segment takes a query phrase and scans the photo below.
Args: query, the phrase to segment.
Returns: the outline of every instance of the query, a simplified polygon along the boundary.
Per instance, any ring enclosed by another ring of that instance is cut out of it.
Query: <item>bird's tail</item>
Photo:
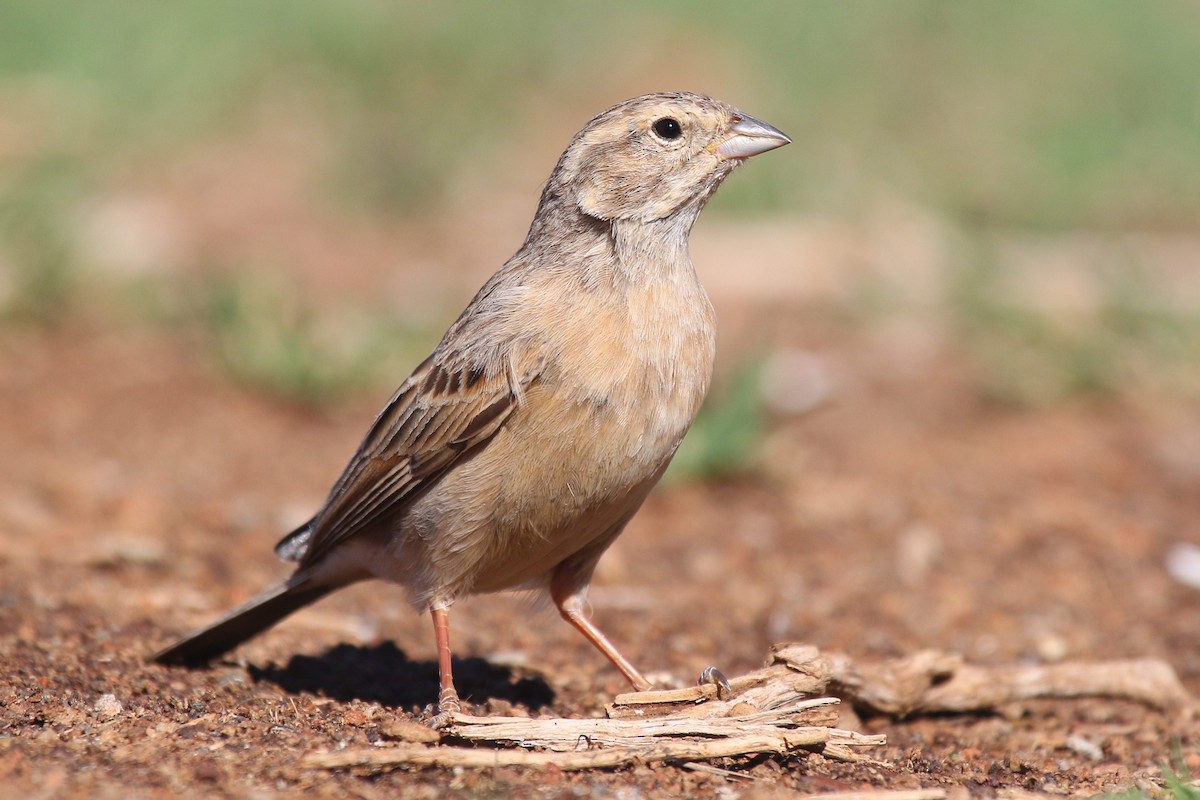
[[[164,664],[201,665],[230,650],[278,622],[295,611],[316,601],[333,590],[340,588],[338,584],[315,584],[308,578],[294,578],[269,589],[245,604],[231,611],[209,625],[194,632],[152,656],[153,661]]]

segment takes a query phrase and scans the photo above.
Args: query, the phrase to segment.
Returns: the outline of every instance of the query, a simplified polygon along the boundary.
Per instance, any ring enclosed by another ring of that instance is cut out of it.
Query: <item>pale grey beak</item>
[[[731,135],[713,149],[715,154],[725,159],[744,159],[789,144],[792,140],[781,131],[770,125],[747,115],[739,114],[730,128]]]

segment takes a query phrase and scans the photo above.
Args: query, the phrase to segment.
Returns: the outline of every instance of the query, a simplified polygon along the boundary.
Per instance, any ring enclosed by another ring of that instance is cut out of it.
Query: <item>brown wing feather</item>
[[[507,371],[491,376],[478,366],[448,358],[437,364],[431,358],[422,363],[384,408],[330,494],[325,506],[309,525],[311,533],[300,565],[311,565],[338,544],[395,513],[430,486],[466,454],[483,445],[500,429],[526,388],[537,378],[537,367],[522,373],[515,387]]]

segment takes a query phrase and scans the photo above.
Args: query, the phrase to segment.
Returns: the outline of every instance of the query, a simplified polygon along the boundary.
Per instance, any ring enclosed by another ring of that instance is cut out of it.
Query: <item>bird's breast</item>
[[[441,480],[436,488],[418,502],[409,518],[409,546],[427,549],[424,575],[416,581],[417,597],[451,596],[523,585],[621,525],[640,504],[663,471],[695,417],[710,382],[715,346],[712,308],[695,280],[682,290],[658,287],[623,298],[569,298],[542,311],[547,337],[536,346],[545,357],[541,374],[525,391],[519,405],[484,449]]]
[[[565,406],[581,405],[591,417],[591,424],[580,428],[613,443],[632,457],[640,454],[655,463],[671,454],[694,419],[710,384],[715,352],[715,329],[711,304],[695,278],[681,286],[669,281],[619,296],[619,300],[580,310],[568,337],[561,343],[557,375],[549,376],[553,391],[566,401]]]

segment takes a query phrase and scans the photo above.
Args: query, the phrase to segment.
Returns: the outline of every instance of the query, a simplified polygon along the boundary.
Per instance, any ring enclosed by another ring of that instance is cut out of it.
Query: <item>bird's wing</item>
[[[522,400],[525,390],[539,378],[541,363],[527,364],[523,370],[510,361],[492,372],[458,353],[434,354],[417,368],[386,405],[328,497],[326,504],[309,525],[281,542],[280,548],[287,548],[294,535],[307,540],[300,566],[312,565],[335,546],[389,516],[421,494],[468,453],[487,444]]]

